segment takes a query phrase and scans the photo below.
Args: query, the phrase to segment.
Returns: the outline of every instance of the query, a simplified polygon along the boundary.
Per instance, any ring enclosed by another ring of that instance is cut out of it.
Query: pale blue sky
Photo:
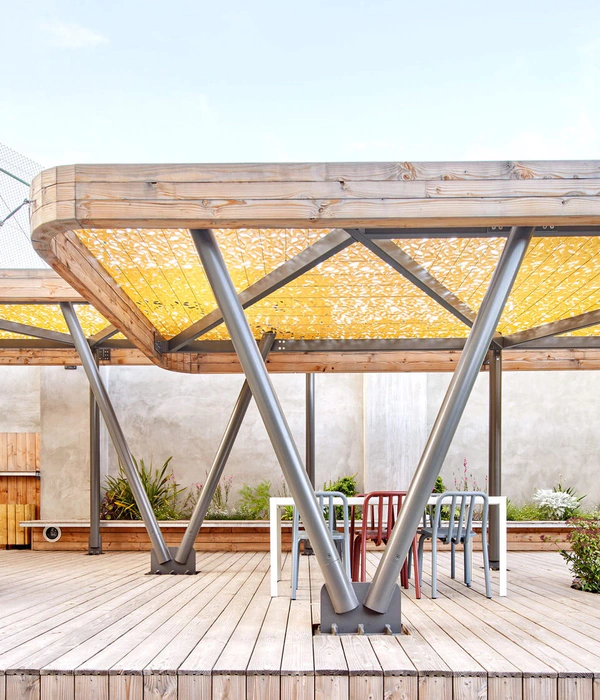
[[[600,158],[600,4],[596,0],[471,2],[351,0],[336,2],[233,1],[221,2],[110,0],[0,0],[2,77],[0,95],[0,141],[47,166],[75,162],[121,162],[512,159]]]

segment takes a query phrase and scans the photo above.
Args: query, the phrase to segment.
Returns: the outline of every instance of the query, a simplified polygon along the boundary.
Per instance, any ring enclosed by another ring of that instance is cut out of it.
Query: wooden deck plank
[[[213,553],[202,559],[203,574],[196,577],[146,577],[147,553],[110,554],[98,559],[70,553],[0,551],[1,589],[10,602],[10,621],[0,620],[0,699],[57,697],[76,700],[144,700],[150,698],[225,700],[237,699],[330,700],[373,697],[388,700],[463,700],[508,698],[518,700],[600,700],[600,597],[570,589],[571,576],[561,558],[551,553],[511,553],[509,597],[485,599],[482,570],[474,568],[472,589],[449,577],[449,555],[439,554],[439,598],[428,599],[429,565],[425,562],[425,596],[417,602],[412,587],[403,597],[403,621],[409,634],[371,637],[312,635],[312,622],[319,619],[318,603],[322,578],[314,557],[301,557],[299,598],[292,603],[287,596],[269,598],[268,560],[264,553]],[[381,553],[369,553],[368,572],[373,572]],[[69,567],[72,580],[56,581],[62,569]],[[282,575],[288,581],[291,564],[287,556]],[[44,608],[44,587],[51,591]],[[19,624],[19,609],[26,618]]]
[[[269,581],[265,577],[268,571],[268,557],[266,554],[252,576],[240,590],[227,607],[225,611],[220,615],[205,636],[193,649],[180,665],[178,670],[181,679],[185,674],[196,675],[210,675],[215,664],[227,644],[238,624],[244,615],[255,596],[259,599],[265,599],[268,594],[268,587]]]

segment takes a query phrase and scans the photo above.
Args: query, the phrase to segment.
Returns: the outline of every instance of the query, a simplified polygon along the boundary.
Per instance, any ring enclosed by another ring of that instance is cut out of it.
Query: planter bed
[[[269,521],[206,521],[196,540],[196,551],[269,551]],[[87,551],[89,532],[89,521],[79,520],[36,520],[22,522],[20,526],[32,528],[31,546],[33,550],[76,551]],[[507,547],[509,551],[555,551],[560,548],[569,549],[566,537],[571,527],[560,521],[509,521],[507,528]],[[102,546],[105,551],[149,551],[152,546],[141,521],[101,521]],[[162,521],[160,526],[168,546],[179,546],[187,521]],[[50,525],[59,526],[62,532],[61,538],[55,542],[47,542],[43,536],[43,528]],[[282,524],[282,549],[289,550],[291,546],[291,522],[285,520]],[[473,548],[480,548],[477,538]],[[475,522],[474,529],[478,531],[479,525]]]

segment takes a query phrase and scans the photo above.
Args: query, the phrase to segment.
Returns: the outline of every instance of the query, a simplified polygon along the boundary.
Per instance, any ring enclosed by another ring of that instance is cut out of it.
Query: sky
[[[594,0],[504,0],[498,3],[398,0],[278,1],[127,0],[0,0],[2,78],[0,82],[0,142],[46,166],[90,162],[226,162],[533,159],[600,159],[600,3]]]

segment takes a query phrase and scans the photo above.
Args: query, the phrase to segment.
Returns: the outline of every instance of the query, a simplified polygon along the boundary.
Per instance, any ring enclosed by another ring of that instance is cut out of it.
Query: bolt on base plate
[[[375,612],[365,607],[363,603],[370,586],[370,582],[352,582],[352,586],[359,601],[359,607],[347,613],[339,614],[334,611],[330,598],[325,586],[321,590],[321,630],[322,634],[331,633],[333,629],[335,634],[402,634],[401,613],[401,594],[399,586],[395,584],[391,603],[385,614]]]
[[[179,547],[168,547],[169,551],[172,557],[171,560],[163,564],[159,563],[157,556],[154,549],[152,549],[151,556],[151,567],[150,574],[161,575],[165,574],[178,575],[192,575],[196,574],[196,551],[192,549],[185,564],[181,564],[175,561],[175,556]]]

